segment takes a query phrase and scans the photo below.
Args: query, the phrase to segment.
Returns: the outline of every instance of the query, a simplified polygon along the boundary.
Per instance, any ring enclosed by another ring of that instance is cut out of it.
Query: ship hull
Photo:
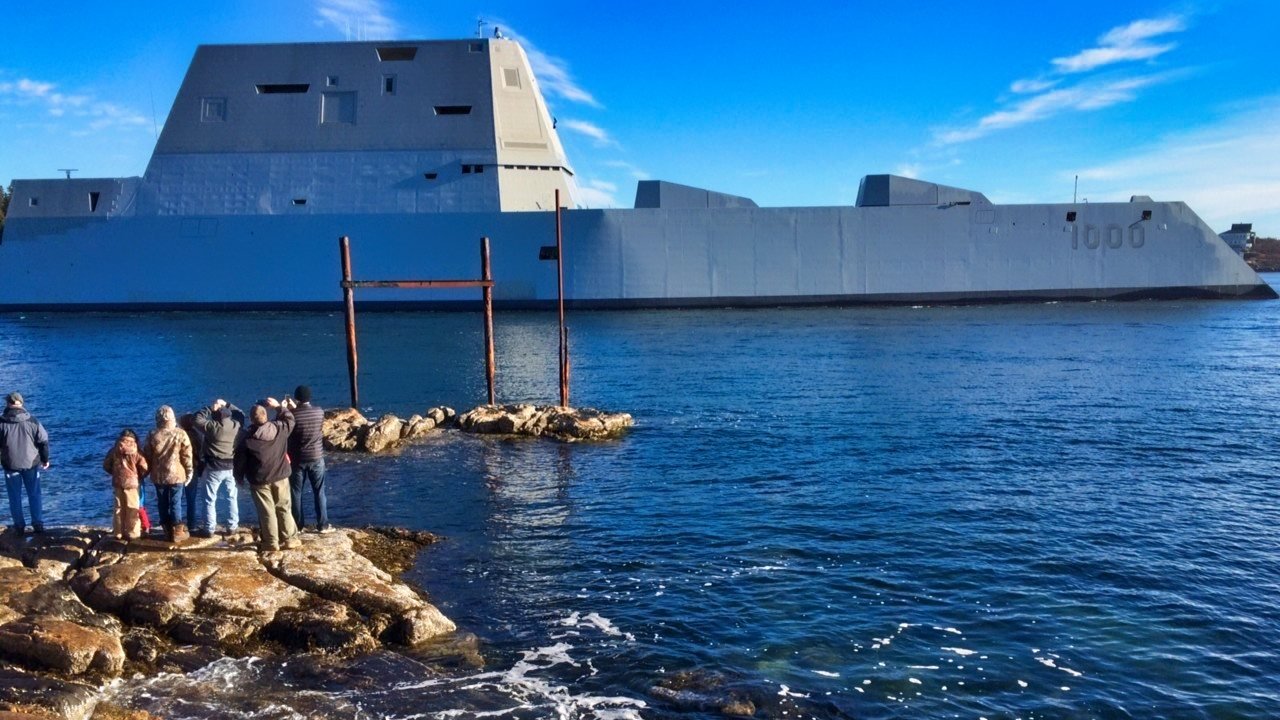
[[[601,309],[807,305],[916,304],[1168,298],[1271,298],[1276,294],[1183,203],[1130,204],[581,210],[564,211],[566,294],[570,306]],[[0,259],[6,280],[0,288],[0,309],[18,310],[329,309],[342,302],[337,237],[350,235],[355,279],[462,279],[479,277],[479,237],[491,237],[496,304],[500,308],[548,308],[556,297],[555,263],[539,259],[540,250],[555,243],[552,212],[489,212],[485,213],[308,215],[304,216],[116,217],[98,220],[13,219],[5,230]],[[361,308],[475,308],[479,300],[476,290],[369,290],[357,291]]]

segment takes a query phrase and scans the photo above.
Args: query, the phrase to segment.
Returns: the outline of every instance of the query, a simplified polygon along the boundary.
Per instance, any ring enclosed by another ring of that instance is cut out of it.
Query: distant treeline
[[[1252,249],[1245,256],[1246,261],[1257,271],[1275,272],[1280,270],[1280,239],[1274,238],[1259,238],[1254,239]]]

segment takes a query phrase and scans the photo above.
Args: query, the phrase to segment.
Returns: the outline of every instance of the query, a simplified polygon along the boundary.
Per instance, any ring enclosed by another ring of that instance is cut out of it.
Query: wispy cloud
[[[1173,75],[1165,73],[1101,82],[1091,82],[1067,88],[1053,90],[1029,97],[1003,109],[986,115],[970,127],[943,131],[937,134],[936,140],[944,145],[971,141],[997,131],[1039,121],[1069,111],[1091,111],[1134,100],[1141,89],[1167,80]]]
[[[1073,55],[1051,59],[1052,70],[1039,77],[1014,80],[1009,89],[1019,99],[1006,99],[1003,107],[984,116],[968,127],[942,129],[935,133],[935,142],[944,145],[968,142],[1001,130],[1043,120],[1067,112],[1086,112],[1136,100],[1140,90],[1173,78],[1176,74],[1168,72],[1105,78],[1094,75],[1064,86],[1068,78],[1121,62],[1152,59],[1173,49],[1174,43],[1154,44],[1151,39],[1186,30],[1188,19],[1180,14],[1165,17],[1137,20],[1104,33],[1094,46]]]
[[[893,174],[914,179],[920,177],[922,169],[921,165],[917,163],[904,163],[899,165],[894,169]]]
[[[317,26],[333,28],[348,39],[388,39],[398,37],[400,33],[399,24],[388,15],[381,0],[316,0]]]
[[[534,72],[542,89],[549,95],[572,102],[599,108],[604,107],[591,93],[580,85],[572,76],[568,63],[560,58],[548,55],[539,49],[531,40],[505,25],[501,25],[507,37],[518,40],[525,51]]]
[[[0,102],[12,104],[41,106],[51,118],[82,120],[85,125],[76,132],[99,131],[115,127],[147,127],[152,124],[145,116],[123,105],[97,99],[92,94],[78,93],[67,93],[60,91],[55,83],[21,78],[16,80],[0,81]]]
[[[1062,73],[1079,73],[1120,62],[1152,59],[1177,47],[1175,43],[1153,44],[1147,41],[1153,38],[1185,30],[1187,26],[1184,16],[1175,15],[1159,18],[1137,20],[1126,25],[1114,28],[1099,38],[1097,46],[1083,50],[1074,55],[1051,60],[1056,70]]]
[[[651,178],[651,174],[635,165],[626,161],[620,160],[611,160],[604,163],[605,166],[622,170],[636,180],[647,180]]]
[[[617,145],[606,130],[597,125],[587,121],[572,119],[560,121],[559,124],[569,130],[585,136],[593,140],[597,146]]]
[[[577,189],[576,198],[579,205],[587,207],[598,208],[618,207],[620,205],[615,195],[617,191],[617,186],[610,182],[598,179],[581,181]]]
[[[1205,128],[1167,136],[1131,156],[1079,171],[1081,193],[1089,198],[1123,200],[1134,194],[1147,194],[1159,200],[1183,200],[1216,230],[1224,230],[1232,222],[1253,222],[1262,235],[1280,235],[1280,136],[1280,95],[1231,109],[1223,119]]]

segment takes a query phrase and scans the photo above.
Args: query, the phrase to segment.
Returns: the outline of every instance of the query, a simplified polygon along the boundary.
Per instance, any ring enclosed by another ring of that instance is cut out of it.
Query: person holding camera
[[[220,398],[196,413],[195,424],[204,435],[204,475],[201,484],[202,495],[200,499],[202,511],[197,513],[203,523],[198,532],[200,537],[212,537],[218,525],[217,502],[220,496],[226,499],[227,511],[225,516],[228,535],[234,534],[239,526],[239,516],[237,488],[234,478],[234,464],[236,444],[246,420],[244,413],[234,405]]]
[[[290,486],[291,465],[287,450],[289,437],[295,425],[295,419],[292,413],[294,402],[288,396],[283,403],[269,397],[253,407],[250,414],[251,425],[237,447],[235,457],[236,475],[249,483],[259,522],[259,553],[264,554],[283,549],[292,549],[300,545],[292,513]],[[268,422],[268,407],[277,409],[276,420]]]
[[[0,418],[0,463],[3,467],[12,520],[12,531],[19,536],[25,534],[26,526],[22,508],[22,492],[25,486],[34,532],[40,535],[44,530],[42,508],[42,494],[40,484],[40,471],[49,469],[49,441],[47,431],[25,408],[22,394],[12,391],[6,398],[6,406]]]

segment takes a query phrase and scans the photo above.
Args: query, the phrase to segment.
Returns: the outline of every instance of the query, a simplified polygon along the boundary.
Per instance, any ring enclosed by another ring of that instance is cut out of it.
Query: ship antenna
[[[483,18],[477,18],[477,29],[476,34],[478,38],[484,38],[484,26],[488,24]]]
[[[78,169],[72,168],[61,168],[57,171],[66,173],[66,179],[71,179],[71,173],[79,170]]]
[[[158,140],[158,121],[155,108],[154,95],[154,90],[149,82],[149,96],[151,108],[151,112],[153,117],[153,132],[156,139]]]
[[[1075,175],[1075,180],[1073,190],[1073,204],[1077,204],[1078,192],[1078,175],[1079,174]]]

